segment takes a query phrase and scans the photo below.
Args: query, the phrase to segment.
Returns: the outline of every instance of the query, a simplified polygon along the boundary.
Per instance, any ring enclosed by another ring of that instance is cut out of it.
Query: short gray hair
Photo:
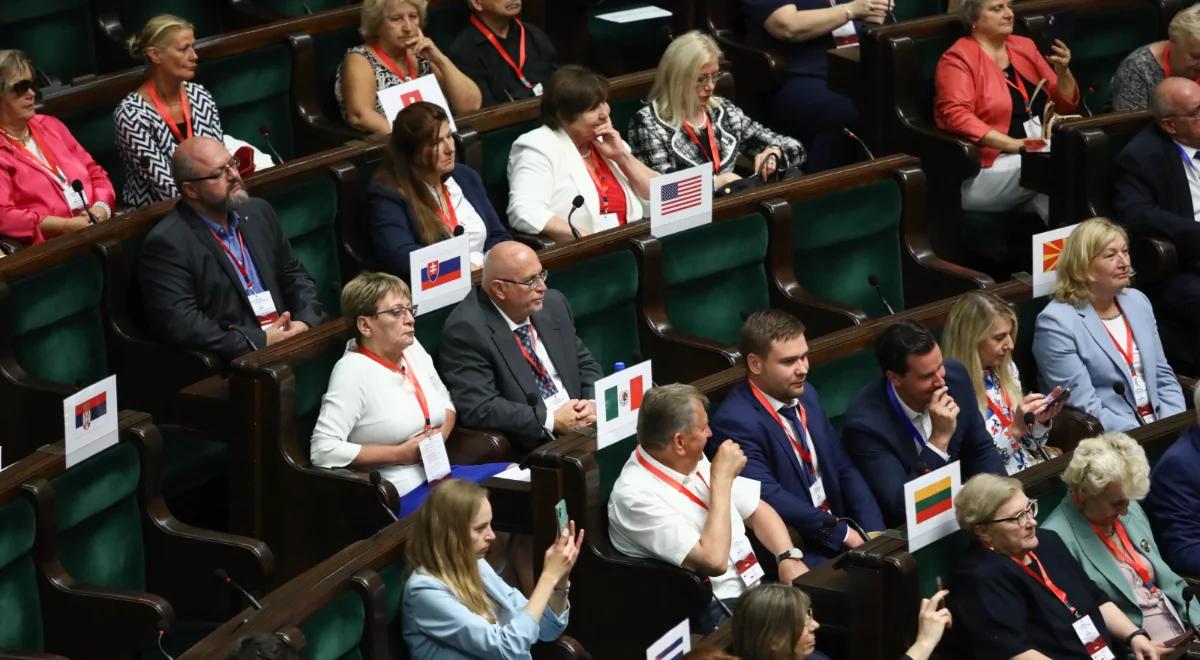
[[[652,388],[644,394],[638,418],[637,433],[639,445],[648,450],[655,451],[666,446],[674,435],[688,430],[695,422],[695,415],[692,405],[692,401],[698,401],[706,408],[709,402],[707,397],[695,387],[687,384],[674,383]]]
[[[1200,38],[1200,4],[1194,4],[1177,12],[1170,22],[1168,28],[1168,37],[1172,42],[1180,45],[1184,37]]]
[[[961,0],[958,9],[958,17],[967,30],[972,30],[982,13],[984,4],[988,0]]]
[[[1149,475],[1150,469],[1145,452],[1137,442],[1125,433],[1109,432],[1080,442],[1074,451],[1070,463],[1060,477],[1071,491],[1083,497],[1093,497],[1113,483],[1120,483],[1127,498],[1140,501],[1148,493],[1150,484]]]
[[[980,473],[970,478],[961,489],[954,502],[956,518],[962,531],[972,533],[975,526],[989,522],[995,518],[996,512],[1002,505],[1018,493],[1023,492],[1023,487],[1019,480],[1011,477],[994,475],[989,473]]]

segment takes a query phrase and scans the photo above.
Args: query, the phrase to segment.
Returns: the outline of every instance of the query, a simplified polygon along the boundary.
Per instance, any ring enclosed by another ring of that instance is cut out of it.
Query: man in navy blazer
[[[884,379],[866,386],[855,396],[846,413],[843,438],[846,449],[867,481],[882,509],[887,526],[900,526],[906,523],[903,489],[905,483],[928,471],[940,468],[956,460],[961,462],[961,478],[964,483],[973,475],[985,472],[1005,476],[1006,471],[985,427],[978,407],[972,383],[962,365],[954,360],[944,360],[939,346],[929,330],[914,321],[901,321],[886,328],[877,339],[875,349],[877,360],[884,372]]]
[[[1150,475],[1151,485],[1149,493],[1142,504],[1149,517],[1165,561],[1177,573],[1192,576],[1200,575],[1200,517],[1196,516],[1200,508],[1200,482],[1195,478],[1200,469],[1200,428],[1192,426],[1166,451],[1155,465]],[[1200,388],[1196,388],[1197,403],[1200,403]]]
[[[847,549],[857,547],[867,540],[846,521],[854,521],[864,530],[884,530],[882,513],[862,476],[846,454],[822,407],[816,389],[805,381],[809,368],[803,322],[783,311],[767,310],[750,315],[741,328],[740,348],[746,360],[747,381],[734,386],[710,421],[713,432],[705,451],[712,457],[726,437],[734,439],[748,458],[742,476],[761,482],[761,495],[804,540],[805,562],[812,568]]]

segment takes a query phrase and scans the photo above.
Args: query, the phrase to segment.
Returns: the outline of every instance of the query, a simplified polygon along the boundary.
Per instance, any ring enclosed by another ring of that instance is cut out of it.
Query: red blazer
[[[7,139],[0,139],[0,235],[33,245],[45,241],[39,226],[42,219],[48,215],[69,217],[73,215],[63,194],[61,184],[48,170],[35,164]],[[116,209],[114,189],[106,173],[74,138],[64,124],[54,116],[36,115],[29,121],[39,132],[47,149],[51,151],[69,181],[79,179],[83,184],[84,194],[90,206],[101,200]]]
[[[936,126],[977,144],[990,129],[1007,134],[1012,114],[1011,97],[1002,71],[973,37],[961,37],[941,56],[936,69],[934,111]],[[1016,72],[1036,85],[1039,80],[1046,79],[1045,89],[1059,113],[1072,112],[1079,103],[1078,88],[1074,99],[1065,99],[1058,92],[1056,75],[1052,67],[1037,50],[1033,41],[1026,37],[1011,35],[1005,41],[1010,61]],[[990,167],[1000,152],[996,148],[981,147],[981,167]]]

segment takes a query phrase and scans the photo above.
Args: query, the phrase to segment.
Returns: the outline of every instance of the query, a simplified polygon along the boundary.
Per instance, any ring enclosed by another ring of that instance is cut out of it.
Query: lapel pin
[[[1151,552],[1151,547],[1148,539],[1143,538],[1140,542],[1140,546],[1144,552],[1149,553]]]

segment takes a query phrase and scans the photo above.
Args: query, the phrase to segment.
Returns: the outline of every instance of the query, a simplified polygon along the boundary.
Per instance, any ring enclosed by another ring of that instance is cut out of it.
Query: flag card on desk
[[[115,376],[110,376],[66,398],[63,403],[64,419],[65,458],[67,469],[116,444],[118,437],[118,406]]]
[[[910,553],[928,545],[959,529],[954,506],[954,498],[961,488],[960,462],[955,461],[945,466],[929,472],[904,484],[904,496],[908,536],[908,547]]]
[[[452,132],[456,130],[453,115],[443,92],[433,74],[427,74],[411,80],[377,91],[377,97],[389,124],[393,122],[399,111],[415,102],[424,101],[436,104],[444,110],[447,116]]]
[[[471,286],[471,279],[468,238],[463,235],[453,237],[416,250],[410,253],[410,279],[412,294],[412,303],[418,307],[418,316],[459,302],[467,295]]]
[[[712,218],[713,177],[711,164],[704,164],[669,174],[657,176],[650,180],[651,234],[657,238],[711,222]]]
[[[690,631],[689,619],[684,619],[647,648],[646,660],[677,660],[691,650]]]
[[[1077,225],[1072,225],[1033,235],[1032,240],[1032,266],[1031,271],[1033,275],[1032,296],[1036,298],[1048,295],[1053,291],[1057,280],[1057,268],[1060,257],[1065,249],[1067,237]]]
[[[600,379],[595,383],[596,401],[596,434],[598,450],[620,441],[636,433],[638,416],[644,394],[652,385],[652,362],[648,360]]]

